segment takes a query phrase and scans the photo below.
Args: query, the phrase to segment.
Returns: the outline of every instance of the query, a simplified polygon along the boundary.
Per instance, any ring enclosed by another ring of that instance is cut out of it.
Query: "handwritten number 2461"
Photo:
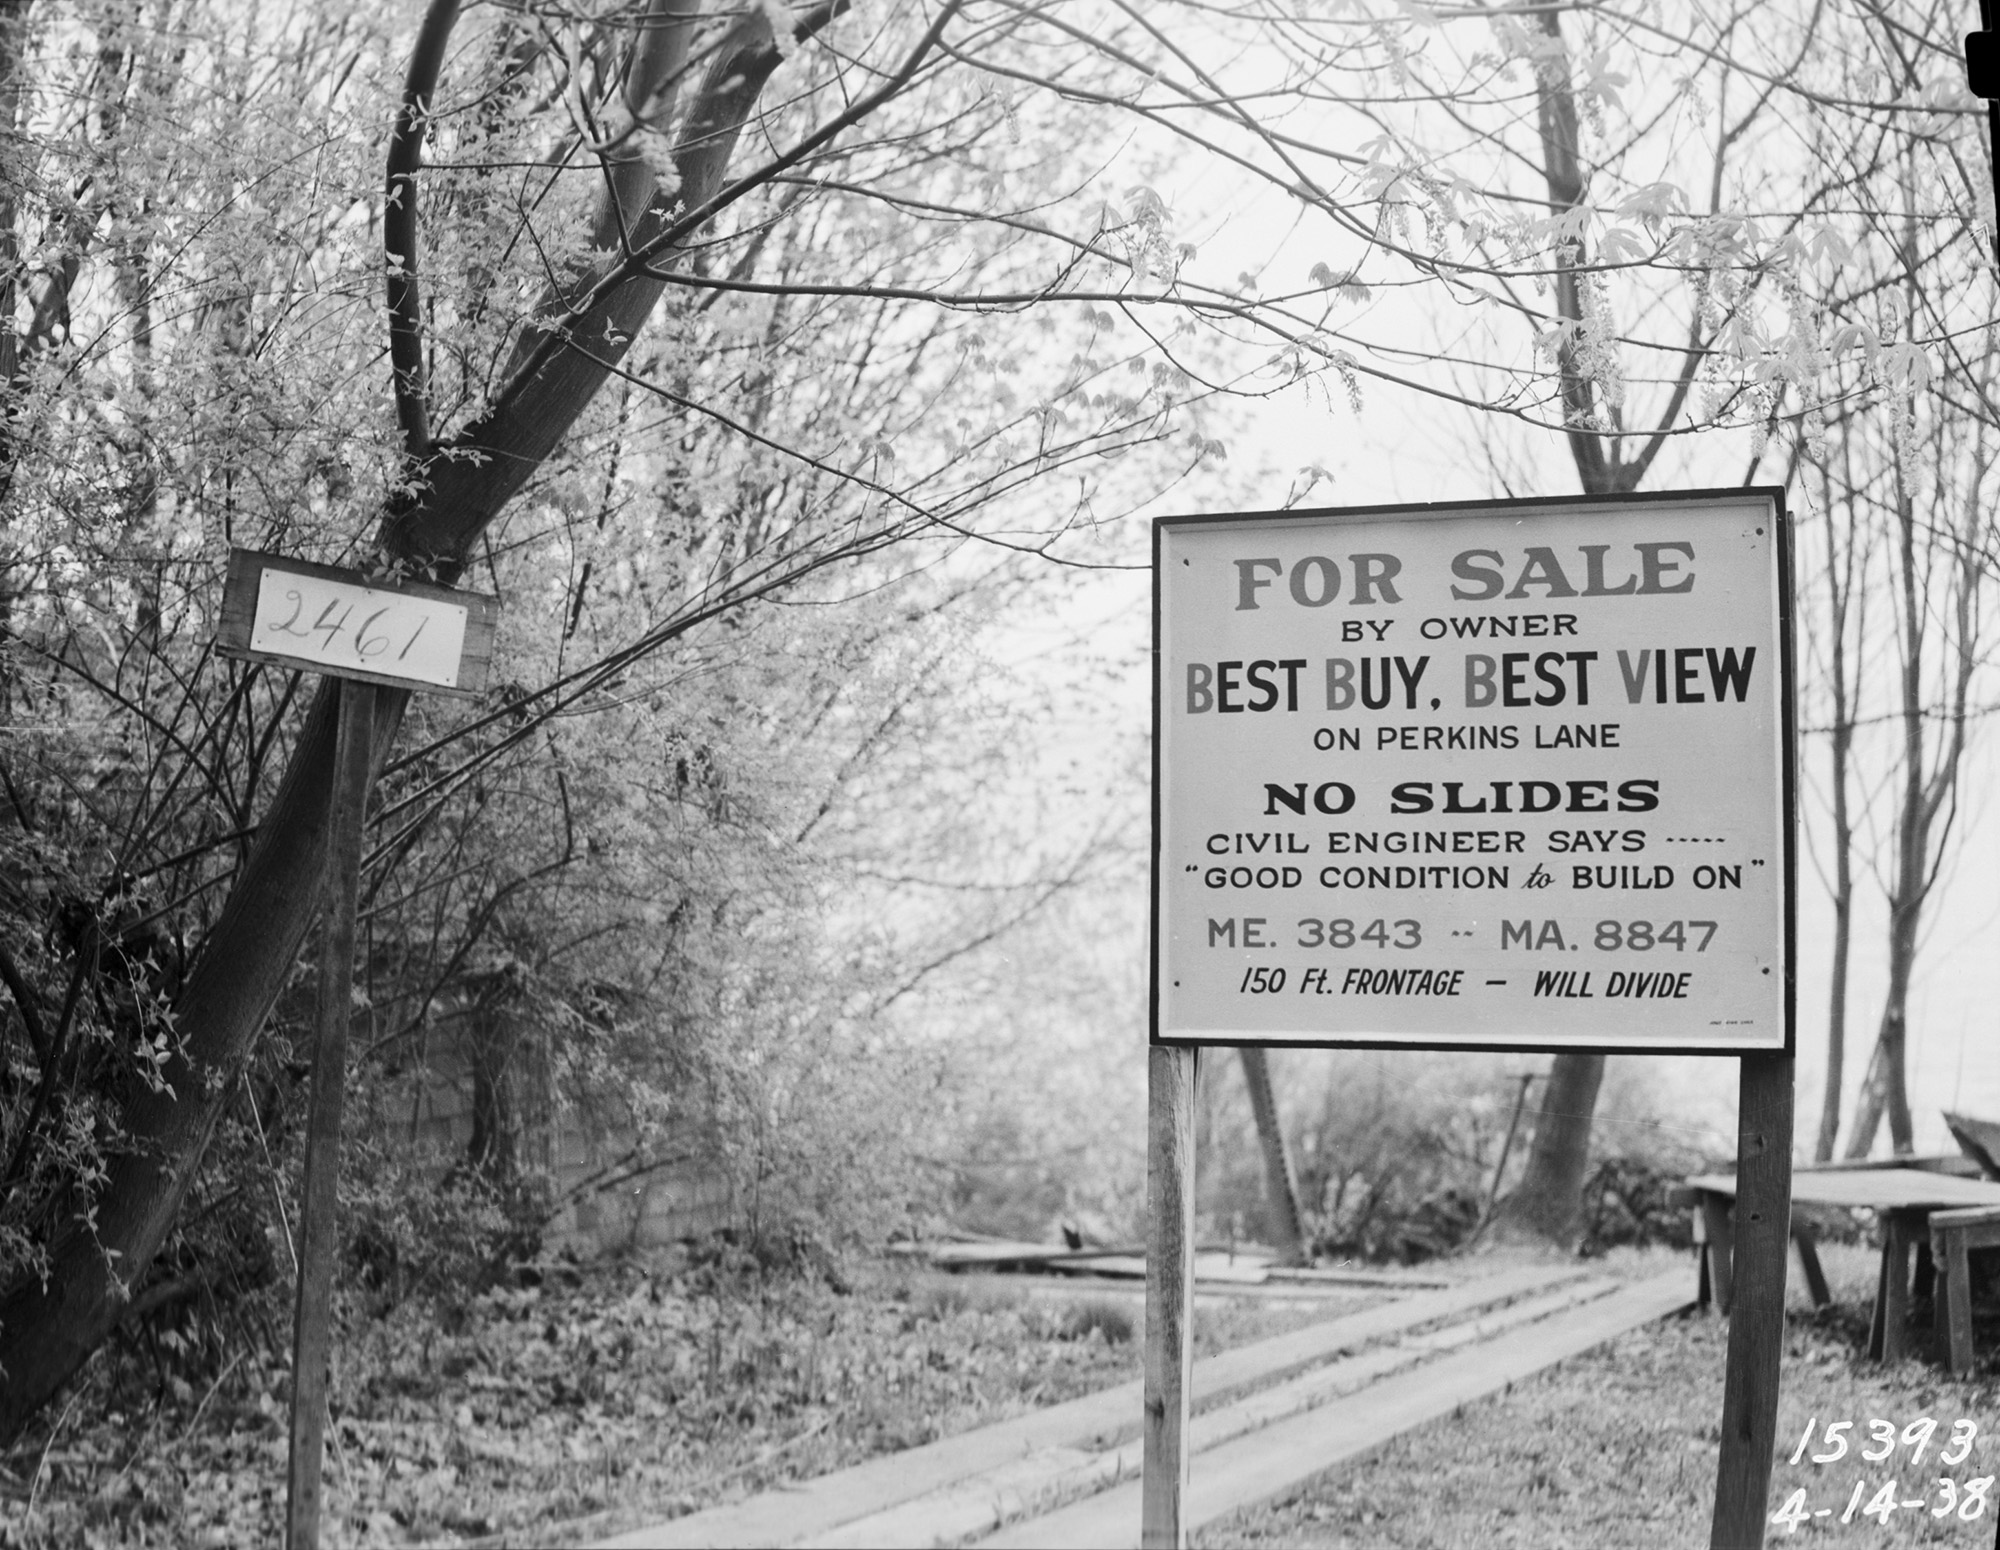
[[[271,625],[272,632],[309,640],[316,634],[323,636],[319,650],[330,650],[351,619],[354,606],[337,597],[329,602],[310,625],[298,627],[305,605],[300,592],[288,589],[285,597],[293,604],[292,611],[284,620]],[[361,660],[370,660],[379,656],[393,644],[392,636],[385,630],[376,633],[374,626],[390,609],[385,606],[367,615],[354,630],[354,650]],[[423,616],[397,656],[397,660],[404,660],[428,623],[428,616]],[[333,618],[336,608],[341,610],[339,618]]]

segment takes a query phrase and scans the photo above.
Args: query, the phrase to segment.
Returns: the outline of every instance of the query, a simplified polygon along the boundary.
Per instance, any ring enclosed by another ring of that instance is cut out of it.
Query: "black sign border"
[[[1683,490],[1336,507],[1312,507],[1165,516],[1153,520],[1151,624],[1152,720],[1149,885],[1149,1045],[1170,1048],[1363,1049],[1457,1052],[1688,1056],[1795,1055],[1797,1032],[1797,802],[1798,756],[1793,545],[1795,537],[1783,485],[1750,485]],[[1779,651],[1782,883],[1782,990],[1784,1033],[1782,1046],[1761,1042],[1736,1046],[1449,1041],[1438,1043],[1422,1039],[1308,1038],[1209,1040],[1163,1036],[1161,1029],[1162,738],[1163,672],[1161,643],[1162,553],[1166,533],[1172,528],[1310,520],[1353,523],[1447,518],[1513,512],[1525,514],[1572,508],[1689,506],[1706,502],[1739,504],[1760,499],[1771,502],[1777,566],[1777,628]]]
[[[242,661],[364,682],[391,689],[472,699],[484,693],[489,675],[500,609],[496,597],[401,578],[373,577],[358,568],[336,566],[255,550],[234,547],[229,552],[222,606],[218,614],[214,645],[218,655]],[[467,618],[461,650],[459,680],[454,686],[326,662],[320,659],[251,646],[256,594],[265,569],[372,589],[378,593],[430,599],[467,609]]]

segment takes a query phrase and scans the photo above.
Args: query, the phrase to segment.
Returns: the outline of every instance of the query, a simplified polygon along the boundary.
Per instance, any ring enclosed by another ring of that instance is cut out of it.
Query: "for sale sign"
[[[1793,806],[1788,534],[1781,490],[1756,489],[1669,497],[1537,501],[1164,519],[1155,525],[1154,1038],[1164,1042],[1740,1053],[1790,1047]]]

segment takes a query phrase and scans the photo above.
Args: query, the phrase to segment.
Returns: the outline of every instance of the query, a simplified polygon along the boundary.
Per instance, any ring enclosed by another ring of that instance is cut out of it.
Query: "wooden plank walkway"
[[[1513,1339],[1473,1344],[1453,1355],[1371,1384],[1351,1403],[1328,1405],[1196,1453],[1191,1473],[1187,1525],[1191,1531],[1240,1511],[1278,1498],[1329,1469],[1364,1456],[1392,1438],[1643,1324],[1691,1305],[1685,1270],[1679,1270],[1624,1288]],[[1095,1550],[1139,1544],[1140,1484],[1133,1480],[976,1541],[982,1546],[1050,1547],[1054,1550]]]
[[[1686,1271],[1629,1286],[1588,1275],[1581,1267],[1517,1266],[1446,1290],[1423,1292],[1207,1358],[1193,1366],[1193,1389],[1203,1407],[1193,1423],[1193,1504],[1203,1523],[1357,1455],[1402,1430],[1692,1301]],[[971,1542],[1067,1545],[1137,1543],[1140,1384],[1135,1381],[940,1441],[603,1541],[604,1550],[715,1546],[913,1546]]]
[[[802,1543],[816,1547],[851,1547],[855,1550],[905,1550],[970,1541],[998,1530],[1006,1523],[1139,1477],[1143,1447],[1136,1437],[1115,1448],[1098,1451],[1049,1450],[967,1478],[942,1491],[925,1494]],[[1190,1448],[1197,1454],[1326,1403],[1358,1393],[1392,1372],[1413,1365],[1438,1352],[1536,1320],[1615,1290],[1617,1283],[1593,1278],[1575,1281],[1552,1292],[1512,1303],[1497,1313],[1343,1357],[1194,1416],[1190,1426]]]

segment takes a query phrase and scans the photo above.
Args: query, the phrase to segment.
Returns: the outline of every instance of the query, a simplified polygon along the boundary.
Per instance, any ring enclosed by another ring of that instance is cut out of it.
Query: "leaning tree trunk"
[[[1582,1190],[1588,1160],[1592,1117],[1605,1066],[1605,1056],[1567,1053],[1555,1057],[1537,1115],[1534,1139],[1523,1180],[1496,1216],[1496,1235],[1503,1237],[1533,1237],[1566,1248],[1574,1247],[1580,1229]]]
[[[1843,1093],[1853,907],[1852,834],[1847,805],[1844,735],[1850,731],[1844,724],[1835,728],[1834,812],[1835,880],[1833,895],[1835,918],[1831,960],[1827,1055],[1821,1112],[1814,1147],[1814,1161],[1824,1163],[1834,1158]]]
[[[323,681],[254,844],[174,1008],[181,1043],[165,1071],[166,1089],[142,1094],[123,1114],[124,1143],[96,1197],[94,1216],[66,1228],[51,1247],[47,1278],[26,1277],[0,1295],[0,1441],[11,1440],[111,1332],[175,1220],[212,1134],[317,913],[324,869],[335,725],[333,690]],[[544,326],[529,330],[487,414],[423,461],[421,493],[407,507],[384,514],[380,547],[390,557],[444,581],[454,577],[481,534],[552,451],[628,349],[665,285],[646,271],[666,265],[736,193],[723,178],[744,123],[780,58],[762,13],[752,8],[711,49],[676,139],[677,194],[660,198],[652,169],[634,152],[609,164],[595,225],[616,239],[595,244],[608,255],[592,273],[568,277],[544,299]],[[693,35],[708,19],[696,0],[652,0],[621,91],[631,113],[657,123],[671,122],[676,88],[689,67]],[[807,139],[807,148],[823,142],[907,85],[957,8],[947,4],[898,73]],[[384,763],[407,706],[407,691],[378,692],[370,776]],[[425,36],[450,28],[457,0],[433,0]],[[823,27],[838,0],[799,15],[801,36]],[[407,410],[412,385],[398,373],[398,402]],[[416,91],[412,64],[419,125],[431,88]]]
[[[1280,1237],[1278,1245],[1288,1264],[1304,1264],[1308,1259],[1296,1181],[1285,1144],[1271,1082],[1267,1050],[1259,1046],[1241,1046],[1239,1051],[1264,1161],[1270,1218]]]
[[[1862,631],[1857,629],[1854,657],[1849,656],[1849,613],[1856,605],[1857,522],[1849,506],[1847,541],[1843,552],[1836,532],[1830,479],[1823,465],[1821,483],[1828,536],[1826,566],[1829,611],[1827,655],[1833,716],[1829,734],[1829,767],[1834,872],[1832,894],[1834,921],[1830,975],[1826,1075],[1813,1156],[1818,1163],[1832,1160],[1836,1148],[1844,1088],[1855,885],[1853,873],[1855,826],[1849,791],[1858,689],[1851,681],[1850,670],[1858,671]],[[1842,437],[1843,464],[1853,457],[1850,439]]]
[[[1903,747],[1893,886],[1889,900],[1889,972],[1878,1038],[1847,1149],[1850,1159],[1867,1156],[1885,1112],[1895,1153],[1906,1156],[1915,1146],[1906,1082],[1907,1011],[1925,904],[1937,878],[1940,846],[1951,825],[1958,775],[1965,749],[1970,684],[1980,660],[1976,601],[1986,562],[1973,541],[1956,535],[1955,573],[1947,598],[1953,627],[1944,644],[1951,672],[1949,698],[1942,707],[1925,701],[1923,645],[1927,621],[1941,613],[1936,582],[1921,563],[1915,496],[1905,485],[1898,460],[1898,579],[1903,623],[1899,669]],[[1985,520],[1978,479],[1988,459],[1977,459],[1963,500],[1965,534]],[[1948,731],[1926,762],[1926,729],[1942,709]]]
[[[1848,1160],[1864,1160],[1871,1150],[1880,1125],[1883,1109],[1881,1063],[1882,1051],[1879,1040],[1873,1048],[1857,1097],[1856,1110],[1843,1156]]]
[[[1907,1002],[1917,944],[1918,910],[1892,908],[1889,977],[1875,1051],[1859,1098],[1846,1152],[1848,1159],[1867,1158],[1884,1116],[1889,1118],[1892,1149],[1897,1155],[1907,1155],[1914,1151],[1914,1133],[1906,1086]]]
[[[1893,889],[1889,898],[1888,981],[1876,1044],[1846,1153],[1851,1158],[1867,1157],[1884,1113],[1889,1114],[1894,1150],[1903,1155],[1913,1150],[1913,1133],[1905,1083],[1906,1009],[1923,902],[1931,882],[1930,821],[1936,807],[1926,799],[1940,772],[1925,771],[1922,614],[1931,604],[1919,582],[1913,501],[1907,490],[1898,489],[1898,570],[1904,622],[1899,671],[1903,753]]]
[[[324,829],[331,788],[335,718],[330,694],[318,695],[251,855],[174,1010],[184,1037],[166,1072],[168,1087],[142,1092],[123,1115],[127,1142],[111,1163],[90,1224],[70,1226],[52,1245],[47,1279],[25,1278],[0,1299],[0,1439],[10,1439],[97,1347],[120,1319],[134,1286],[167,1236],[223,1109],[235,1091],[254,1036],[283,986],[317,910],[325,861]],[[386,690],[377,696],[376,743],[378,765],[404,709],[407,694]]]

